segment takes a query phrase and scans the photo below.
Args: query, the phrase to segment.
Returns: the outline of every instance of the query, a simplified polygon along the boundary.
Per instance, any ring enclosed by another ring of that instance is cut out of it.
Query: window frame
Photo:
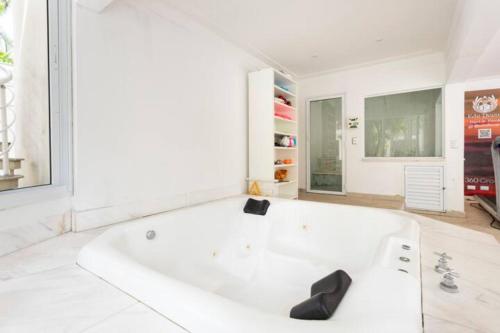
[[[67,197],[71,196],[73,191],[72,172],[72,62],[72,1],[62,0],[47,0],[48,34],[48,64],[49,70],[49,119],[50,155],[51,167],[50,184],[4,191],[0,191],[0,210],[35,203]]]
[[[399,90],[374,94],[363,96],[363,123],[362,127],[363,133],[362,137],[363,161],[372,162],[441,162],[446,159],[445,130],[446,132],[445,119],[446,111],[445,88],[446,88],[444,84],[440,84],[438,85],[433,85],[410,89]],[[441,126],[441,138],[442,150],[441,156],[419,157],[418,156],[414,157],[372,157],[366,156],[365,136],[366,136],[366,98],[387,96],[406,93],[416,92],[428,90],[432,90],[434,89],[441,89],[442,103],[441,115],[442,119]]]

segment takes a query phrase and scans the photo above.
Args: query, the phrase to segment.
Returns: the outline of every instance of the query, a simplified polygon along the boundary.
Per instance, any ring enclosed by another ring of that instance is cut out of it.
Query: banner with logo
[[[500,96],[500,89],[485,90],[465,92],[464,144],[464,181],[465,195],[476,195],[495,196],[495,185],[494,172],[491,151],[491,145],[496,136],[500,136],[500,112],[498,104],[498,99]]]

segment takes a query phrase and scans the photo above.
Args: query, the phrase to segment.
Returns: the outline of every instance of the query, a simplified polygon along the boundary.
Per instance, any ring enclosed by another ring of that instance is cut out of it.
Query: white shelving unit
[[[263,195],[294,199],[298,198],[298,168],[297,111],[297,86],[295,81],[289,77],[271,68],[249,73],[249,174],[248,183],[250,187],[254,181],[258,183]],[[275,145],[285,136],[295,138],[295,145],[284,147]],[[286,170],[288,174],[286,181],[278,182],[275,178],[275,171]],[[291,106],[275,100],[279,96],[283,96],[289,101]],[[287,164],[274,164],[278,160],[292,160]]]

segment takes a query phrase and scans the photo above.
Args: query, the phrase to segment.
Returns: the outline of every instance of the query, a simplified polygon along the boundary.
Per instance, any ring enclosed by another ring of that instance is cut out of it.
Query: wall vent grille
[[[409,209],[444,212],[444,168],[441,166],[405,166],[405,207]]]

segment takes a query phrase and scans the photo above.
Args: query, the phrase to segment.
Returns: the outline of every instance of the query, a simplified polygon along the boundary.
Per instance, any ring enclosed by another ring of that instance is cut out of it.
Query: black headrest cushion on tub
[[[311,288],[311,297],[291,309],[290,317],[295,319],[314,320],[325,320],[330,318],[333,314],[342,300],[348,289],[351,284],[352,280],[347,273],[342,270],[338,270],[313,284]]]
[[[244,212],[248,214],[261,215],[263,216],[266,215],[268,209],[271,203],[267,200],[261,200],[261,201],[250,198],[249,198],[246,203],[244,208]]]

